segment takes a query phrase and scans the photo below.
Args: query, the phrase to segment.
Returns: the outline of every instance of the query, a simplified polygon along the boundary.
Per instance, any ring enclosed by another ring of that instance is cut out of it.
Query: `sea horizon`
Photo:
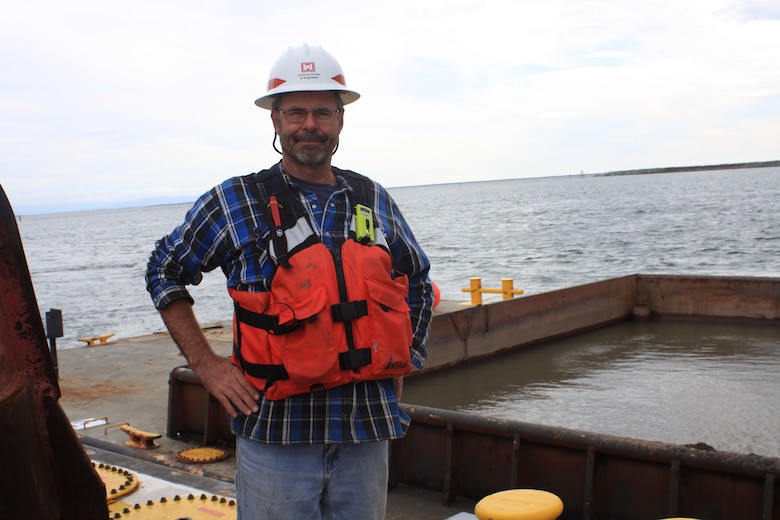
[[[780,253],[780,230],[775,209],[780,192],[780,167],[750,170],[693,172],[685,175],[574,176],[474,182],[389,189],[431,262],[431,277],[447,300],[468,300],[463,290],[471,277],[482,277],[484,287],[498,287],[502,278],[514,278],[514,286],[527,295],[635,273],[747,276],[780,276],[776,260]],[[118,339],[153,333],[164,327],[145,290],[144,271],[154,243],[181,223],[190,204],[178,204],[23,216],[18,223],[41,314],[51,308],[61,309],[66,324],[62,348],[80,346],[76,338],[116,333]],[[191,287],[197,317],[203,324],[228,320],[233,312],[220,270],[205,274],[200,285]]]
[[[389,185],[385,186],[388,190],[410,188],[453,185],[508,181],[535,180],[581,176],[588,177],[678,173],[687,173],[699,171],[745,169],[755,169],[780,166],[780,159],[770,161],[759,161],[705,165],[681,166],[670,166],[599,172],[575,172],[559,174],[522,177],[513,177],[471,180],[436,183],[394,186]],[[188,195],[152,197],[139,199],[121,200],[102,205],[100,201],[61,203],[56,205],[46,204],[22,204],[15,206],[12,199],[10,202],[18,221],[20,217],[65,213],[138,208],[175,205],[193,203],[202,193]]]

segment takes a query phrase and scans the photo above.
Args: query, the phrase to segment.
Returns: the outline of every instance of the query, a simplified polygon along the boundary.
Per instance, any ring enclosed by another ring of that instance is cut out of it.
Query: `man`
[[[387,190],[365,177],[330,165],[344,121],[344,107],[360,96],[347,88],[340,65],[323,48],[304,45],[289,48],[272,67],[267,92],[254,103],[268,110],[281,146],[282,161],[264,172],[229,179],[200,197],[179,227],[158,241],[147,266],[147,288],[171,335],[208,391],[227,409],[237,441],[237,488],[239,519],[382,519],[385,515],[389,440],[402,437],[410,421],[399,407],[404,375],[423,364],[432,310],[432,287],[428,277],[429,263]],[[218,357],[205,340],[192,310],[193,301],[184,285],[201,281],[202,273],[221,267],[235,307],[233,359]]]

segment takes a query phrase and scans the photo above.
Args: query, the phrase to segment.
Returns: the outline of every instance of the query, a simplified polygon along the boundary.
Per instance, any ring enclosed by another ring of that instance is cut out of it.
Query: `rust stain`
[[[126,395],[134,392],[137,385],[123,383],[119,384],[110,382],[100,382],[91,384],[81,385],[73,382],[73,378],[60,380],[60,384],[62,391],[62,400],[67,402],[90,401],[116,395]]]

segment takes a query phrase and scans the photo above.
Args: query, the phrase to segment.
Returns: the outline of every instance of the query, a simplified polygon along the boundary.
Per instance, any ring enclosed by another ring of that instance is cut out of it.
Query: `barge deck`
[[[224,412],[206,392],[167,334],[161,333],[59,352],[56,370],[51,358],[13,214],[0,190],[0,368],[0,458],[0,518],[108,518],[106,488],[93,463],[124,466],[175,489],[193,489],[231,498],[234,466],[233,447]],[[475,416],[405,404],[414,421],[406,438],[392,445],[388,519],[446,519],[472,511],[475,502],[487,494],[512,487],[539,487],[558,494],[566,505],[561,519],[656,520],[661,517],[683,515],[705,519],[780,520],[780,459],[703,450]],[[490,356],[628,320],[665,319],[747,322],[780,327],[780,278],[633,275],[472,308],[445,301],[434,316],[427,368],[412,374],[414,378]],[[211,463],[185,463],[178,456],[183,449],[206,445],[220,447],[229,458]],[[223,323],[204,329],[215,350],[227,356],[231,350],[230,327]],[[129,446],[122,425],[150,433],[143,449]]]
[[[393,444],[388,519],[443,519],[471,511],[479,498],[497,490],[518,487],[538,487],[557,493],[566,503],[563,519],[650,518],[684,514],[699,518],[779,519],[780,459],[712,451],[693,446],[678,446],[505,420],[498,420],[409,404],[405,405],[414,422],[406,438]],[[159,333],[92,348],[71,349],[60,353],[61,405],[72,420],[106,417],[107,425],[79,430],[80,441],[97,459],[108,452],[161,467],[175,475],[195,475],[202,486],[208,483],[213,493],[230,496],[234,459],[195,466],[176,460],[177,451],[199,445],[219,446],[231,452],[232,442],[222,408],[206,392],[166,333]],[[780,280],[772,279],[635,275],[479,307],[468,307],[456,302],[443,302],[435,315],[429,362],[414,378],[504,352],[628,320],[660,319],[744,322],[779,326]],[[164,433],[158,449],[143,452],[123,445],[128,436],[114,425],[125,422],[145,431]],[[228,321],[203,328],[215,350],[229,356],[232,330]]]

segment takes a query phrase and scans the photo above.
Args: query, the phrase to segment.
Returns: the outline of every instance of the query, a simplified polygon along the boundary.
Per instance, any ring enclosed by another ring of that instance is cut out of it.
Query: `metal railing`
[[[470,285],[466,288],[462,288],[462,292],[466,292],[471,294],[471,305],[481,305],[483,302],[482,297],[483,293],[494,294],[501,294],[503,300],[510,300],[516,295],[522,295],[524,291],[521,289],[513,289],[514,278],[501,278],[501,288],[488,288],[482,287],[482,279],[479,277],[473,277],[469,279]]]

